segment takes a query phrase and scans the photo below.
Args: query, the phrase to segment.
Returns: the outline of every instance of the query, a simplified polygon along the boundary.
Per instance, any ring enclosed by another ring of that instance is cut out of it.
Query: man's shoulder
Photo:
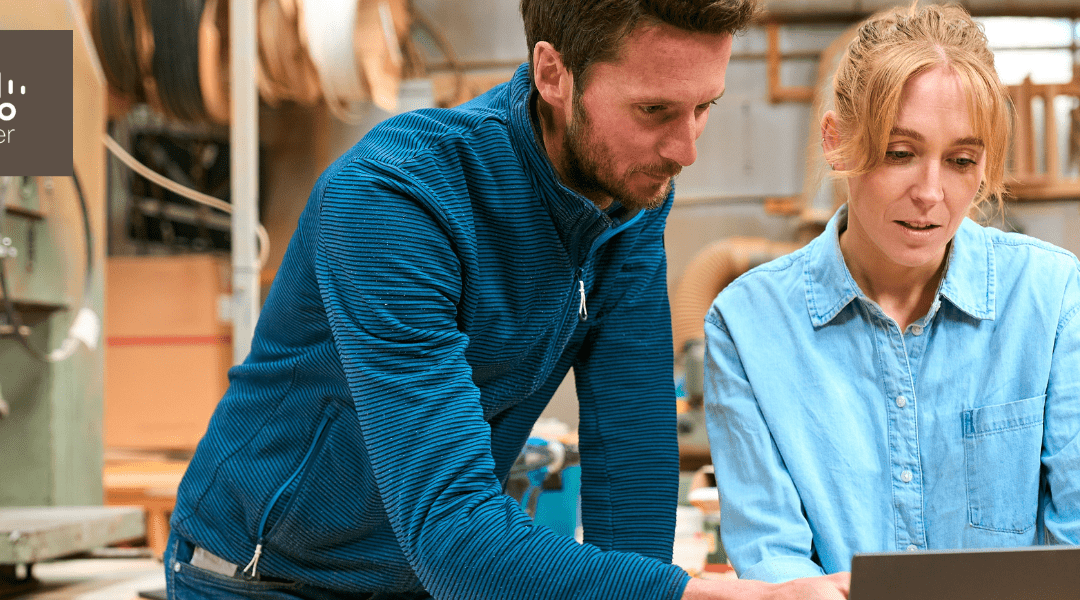
[[[448,108],[432,107],[416,109],[391,116],[373,126],[351,149],[343,154],[337,166],[341,168],[358,161],[373,161],[389,165],[399,165],[433,156],[440,159],[450,154],[480,149],[486,145],[503,143],[509,135],[509,125],[511,101],[509,84],[500,84],[482,95],[458,106]]]
[[[432,154],[439,156],[449,153],[469,152],[474,153],[487,145],[496,145],[508,142],[508,112],[496,106],[475,106],[446,109],[435,108],[412,111],[394,116],[380,123],[364,136],[354,148],[355,158],[374,160],[386,163],[399,164],[423,158]]]
[[[508,129],[506,112],[491,108],[441,109],[436,108],[412,111],[394,116],[378,124],[323,172],[321,181],[327,185],[353,185],[362,181],[404,180],[415,181],[432,179],[449,183],[460,179],[460,174],[466,171],[465,165],[489,165],[491,156],[503,157],[512,150]]]

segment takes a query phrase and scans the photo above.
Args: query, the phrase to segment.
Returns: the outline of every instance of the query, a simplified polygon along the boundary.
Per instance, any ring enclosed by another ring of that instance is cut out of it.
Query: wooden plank
[[[803,209],[800,196],[787,196],[785,197],[764,197],[764,209],[767,214],[778,216],[796,216],[801,214]]]
[[[1018,178],[1029,176],[1035,171],[1034,144],[1034,131],[1032,130],[1031,113],[1032,86],[1030,77],[1026,77],[1021,85],[1011,88],[1013,92],[1013,103],[1016,110],[1016,124],[1017,128],[1014,136],[1013,171],[1014,176]]]
[[[146,532],[143,510],[132,507],[75,506],[58,506],[54,507],[10,507],[0,508],[0,564],[29,564],[104,547],[121,542],[145,537]]]
[[[229,295],[231,286],[229,260],[227,256],[204,254],[189,254],[170,256],[115,256],[107,258],[106,295],[108,310],[105,329],[106,337],[153,336],[218,336],[231,334],[231,324],[223,321],[218,311],[219,297]]]
[[[1056,182],[1060,177],[1061,173],[1059,157],[1055,103],[1055,97],[1060,93],[1057,85],[1048,85],[1043,96],[1044,106],[1044,151],[1046,168],[1045,172],[1049,179]]]
[[[1009,201],[1044,201],[1061,200],[1072,201],[1080,199],[1080,179],[1069,179],[1052,182],[1044,178],[1032,178],[1014,181],[1007,183],[1007,188],[1010,195]]]
[[[781,88],[780,73],[780,67],[781,59],[780,57],[779,24],[775,22],[770,22],[766,24],[767,41],[767,71],[768,85],[770,92],[770,99],[775,91]]]

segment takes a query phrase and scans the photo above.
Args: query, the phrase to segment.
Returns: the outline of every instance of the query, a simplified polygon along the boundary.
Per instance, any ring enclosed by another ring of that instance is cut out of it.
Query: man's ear
[[[833,169],[844,169],[842,162],[835,158],[829,160],[829,155],[840,146],[841,140],[837,119],[834,111],[830,110],[823,115],[821,122],[822,146],[827,160]]]
[[[564,64],[561,55],[549,42],[541,41],[536,43],[533,49],[534,83],[542,99],[560,113],[570,107],[573,89],[573,83],[572,76]]]

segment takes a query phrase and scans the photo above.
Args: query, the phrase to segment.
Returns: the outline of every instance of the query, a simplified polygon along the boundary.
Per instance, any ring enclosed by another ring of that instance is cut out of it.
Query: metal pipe
[[[231,138],[232,229],[231,238],[233,276],[233,303],[232,310],[233,332],[233,363],[240,364],[248,355],[260,306],[260,285],[256,246],[258,183],[258,100],[255,76],[257,44],[255,0],[230,0]]]

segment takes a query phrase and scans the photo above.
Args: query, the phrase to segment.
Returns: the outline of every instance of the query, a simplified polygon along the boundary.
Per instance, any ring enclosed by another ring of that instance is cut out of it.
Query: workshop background
[[[73,31],[74,158],[81,186],[66,178],[6,176],[0,180],[0,526],[0,597],[124,600],[158,595],[164,582],[159,562],[176,485],[226,383],[226,370],[245,355],[259,307],[316,177],[373,125],[398,111],[456,105],[507,79],[528,56],[516,0],[6,0],[0,3],[0,29],[68,29]],[[799,247],[819,232],[844,195],[821,175],[818,120],[827,106],[829,74],[858,20],[895,2],[876,0],[764,0],[765,14],[734,46],[724,98],[714,108],[698,146],[698,161],[680,175],[665,238],[673,316],[683,475],[675,561],[695,575],[731,577],[715,532],[720,515],[701,415],[702,319],[715,293],[746,269]],[[971,0],[960,2],[981,19],[996,53],[999,75],[1009,87],[1018,121],[1009,162],[1009,195],[1004,210],[972,215],[983,222],[1023,232],[1080,254],[1080,5],[1074,0]],[[510,490],[537,520],[572,535],[576,532],[576,400],[571,375],[558,390],[515,469]]]

